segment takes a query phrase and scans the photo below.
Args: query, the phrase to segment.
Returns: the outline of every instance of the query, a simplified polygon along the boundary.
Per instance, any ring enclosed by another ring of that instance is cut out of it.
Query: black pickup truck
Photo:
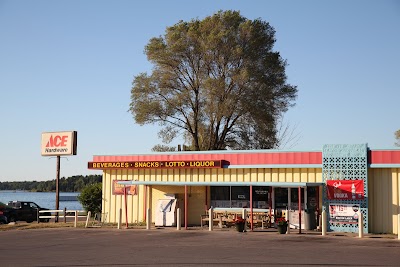
[[[8,222],[23,221],[25,221],[29,223],[35,221],[37,221],[38,215],[38,211],[43,210],[48,210],[48,209],[40,207],[40,206],[33,202],[27,201],[9,201],[8,206],[12,208],[7,211],[6,215],[8,219]],[[46,213],[40,213],[41,216],[50,216],[51,214],[50,212]],[[40,219],[40,222],[47,222],[51,219],[45,218],[44,219]]]

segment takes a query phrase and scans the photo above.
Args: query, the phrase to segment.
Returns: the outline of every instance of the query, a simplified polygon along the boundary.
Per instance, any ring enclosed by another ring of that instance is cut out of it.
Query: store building
[[[328,231],[358,232],[357,211],[360,210],[364,216],[364,232],[377,233],[397,233],[398,218],[400,199],[400,150],[381,150],[369,149],[365,143],[353,145],[324,145],[321,151],[286,151],[274,150],[179,152],[157,153],[142,155],[115,155],[93,156],[93,161],[88,163],[88,169],[103,169],[103,213],[108,213],[107,222],[117,222],[120,208],[127,212],[122,218],[129,223],[146,222],[146,210],[150,208],[152,215],[152,222],[157,224],[174,225],[174,218],[160,217],[161,210],[170,211],[177,207],[181,208],[184,226],[200,225],[202,216],[210,207],[227,211],[246,208],[251,212],[261,212],[278,214],[290,209],[293,223],[298,218],[297,226],[307,221],[306,217],[310,214],[320,214],[323,209],[328,213]]]

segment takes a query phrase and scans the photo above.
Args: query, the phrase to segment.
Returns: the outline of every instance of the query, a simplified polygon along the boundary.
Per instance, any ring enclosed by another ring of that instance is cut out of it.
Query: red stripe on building
[[[368,158],[369,160],[369,164],[400,164],[400,150],[372,150],[370,151],[369,152]]]
[[[179,161],[202,160],[223,160],[230,165],[290,165],[313,164],[315,165],[322,164],[322,152],[273,152],[237,153],[204,153],[188,154],[186,152],[183,154],[165,154],[143,155],[134,155],[102,156],[93,156],[93,162],[107,162],[130,161]]]

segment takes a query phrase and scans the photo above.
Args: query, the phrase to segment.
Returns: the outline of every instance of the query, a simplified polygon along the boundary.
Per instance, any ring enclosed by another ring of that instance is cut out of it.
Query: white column
[[[325,210],[323,211],[322,212],[322,236],[325,236],[327,232],[327,215]]]
[[[209,231],[213,231],[213,208],[210,208],[209,211]]]
[[[146,229],[149,230],[150,230],[151,226],[151,209],[149,208],[147,209],[146,218]]]
[[[118,227],[116,228],[121,229],[122,217],[122,208],[119,209],[118,222]]]
[[[78,217],[78,212],[76,209],[75,214],[75,219],[74,226],[76,229],[77,225]]]
[[[290,220],[289,222],[290,214],[290,209],[287,209],[286,214],[286,220],[288,220],[289,221],[286,234],[290,234]]]
[[[180,212],[180,208],[177,208],[176,217],[177,230],[181,230],[181,219]]]
[[[244,208],[242,211],[242,217],[245,221],[244,228],[244,232],[246,232],[247,224],[247,210]]]
[[[360,211],[358,211],[358,220],[359,234],[359,238],[363,238],[363,213]]]

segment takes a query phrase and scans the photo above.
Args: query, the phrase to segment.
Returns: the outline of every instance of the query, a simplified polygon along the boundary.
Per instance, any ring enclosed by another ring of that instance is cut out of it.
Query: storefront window
[[[270,187],[253,186],[253,208],[259,208],[264,209],[269,208],[269,193]]]
[[[211,198],[211,206],[215,208],[250,208],[250,186],[210,186]],[[276,187],[273,188],[275,199],[275,205],[271,207],[279,211],[280,210],[285,210],[288,208],[294,210],[298,210],[298,188],[285,188]],[[268,209],[273,202],[269,197],[271,187],[263,186],[253,186],[252,199],[253,197],[253,208],[264,209]],[[307,209],[317,209],[318,201],[318,187],[307,187]],[[304,205],[305,189],[301,187],[301,207],[304,211]],[[288,202],[289,201],[288,194],[290,190],[290,206]]]
[[[299,204],[298,206],[299,201],[298,194],[298,188],[292,188],[291,191],[291,209],[295,210],[299,210],[298,209]],[[303,210],[304,208],[304,188],[301,188],[301,206]]]
[[[278,188],[274,188],[275,192],[275,208],[282,209],[286,209],[288,205],[288,188],[280,188],[276,187]]]
[[[227,187],[222,186],[218,187],[210,187],[211,197],[211,206],[221,208],[219,207],[232,208],[250,208],[250,187],[246,186],[235,186]],[[269,208],[268,201],[269,187],[253,186],[253,208]]]
[[[317,199],[318,197],[318,192],[319,188],[317,187],[307,187],[307,209],[311,211],[319,210],[318,209],[318,204],[319,200]]]

